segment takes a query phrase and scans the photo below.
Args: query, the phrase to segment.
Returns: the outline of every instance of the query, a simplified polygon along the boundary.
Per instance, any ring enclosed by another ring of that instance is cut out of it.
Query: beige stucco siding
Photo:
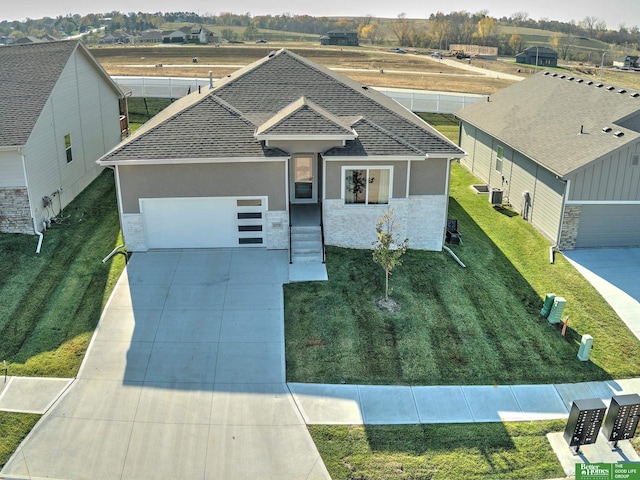
[[[186,197],[259,196],[268,196],[268,210],[286,210],[286,162],[242,162],[240,163],[222,163],[171,165],[119,166],[119,174],[123,213],[139,213],[139,198]]]
[[[342,187],[342,167],[364,167],[389,166],[393,167],[393,185],[392,198],[406,198],[407,167],[408,161],[325,161],[326,165],[325,192],[327,199],[338,199],[342,198],[341,185]]]
[[[410,171],[410,195],[444,195],[447,190],[447,178],[448,160],[443,158],[431,158],[424,161],[417,161],[411,162]]]

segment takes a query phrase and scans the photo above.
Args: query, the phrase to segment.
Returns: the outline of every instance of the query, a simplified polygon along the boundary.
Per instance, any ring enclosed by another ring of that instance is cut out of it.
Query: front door
[[[316,176],[317,165],[316,154],[304,154],[302,155],[296,155],[292,157],[291,180],[291,203],[317,203],[317,174]]]

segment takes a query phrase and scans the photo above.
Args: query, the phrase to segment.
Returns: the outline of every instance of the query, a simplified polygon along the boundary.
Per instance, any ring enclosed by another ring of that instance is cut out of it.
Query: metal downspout
[[[24,157],[23,147],[19,147],[18,149],[19,155],[20,153],[23,168],[23,172],[25,183],[27,189],[27,193],[29,204],[30,211],[34,232],[39,238],[37,246],[35,253],[39,255],[43,241],[43,233],[39,231],[36,223],[35,214],[33,210],[33,202],[31,201],[26,166],[25,155]]]
[[[559,228],[555,245],[549,246],[549,251],[550,263],[553,264],[554,262],[554,252],[558,247],[560,243],[562,234],[562,229],[564,222],[565,210],[566,206],[566,202],[570,192],[570,180],[566,180],[566,185],[565,192],[563,196],[562,207]]]

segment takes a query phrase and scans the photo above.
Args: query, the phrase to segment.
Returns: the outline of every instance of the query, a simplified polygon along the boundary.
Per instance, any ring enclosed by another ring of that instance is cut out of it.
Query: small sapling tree
[[[401,256],[407,251],[409,239],[405,239],[400,241],[397,237],[395,231],[401,226],[395,221],[393,209],[388,209],[378,221],[376,226],[377,238],[373,245],[373,260],[385,270],[385,294],[384,301],[388,304],[390,291],[389,284],[389,277],[393,269],[397,266],[401,265]]]

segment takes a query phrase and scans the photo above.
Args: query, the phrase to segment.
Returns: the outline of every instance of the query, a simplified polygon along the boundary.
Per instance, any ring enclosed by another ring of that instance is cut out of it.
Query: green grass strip
[[[470,424],[375,426],[309,426],[309,430],[331,476],[334,480],[349,479],[381,480],[386,479],[427,479],[431,480],[468,479],[535,479],[564,477],[564,472],[545,436],[548,432],[561,431],[564,427],[564,421]]]

